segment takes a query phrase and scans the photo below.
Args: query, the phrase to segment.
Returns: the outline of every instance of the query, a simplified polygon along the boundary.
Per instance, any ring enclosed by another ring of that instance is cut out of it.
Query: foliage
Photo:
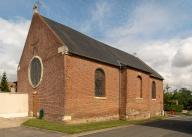
[[[182,109],[192,110],[192,91],[189,90],[185,88],[181,88],[180,90],[176,90],[172,92],[165,92],[164,95],[164,102],[165,108],[163,109],[168,110],[177,110],[178,112],[182,111],[180,109],[184,108]],[[178,101],[178,105],[177,103]]]
[[[169,105],[165,105],[164,108],[165,111],[172,111],[181,112],[183,109],[183,105],[167,104]]]
[[[43,119],[44,117],[44,110],[42,109],[40,109],[39,114],[39,119]]]
[[[8,85],[6,73],[4,72],[2,77],[1,80],[1,85],[0,83],[1,87],[1,91],[6,92],[10,92]]]

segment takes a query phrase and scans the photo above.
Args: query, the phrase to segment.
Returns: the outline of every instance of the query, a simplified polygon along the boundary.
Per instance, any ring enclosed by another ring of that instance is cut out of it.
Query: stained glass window
[[[101,69],[96,69],[95,74],[95,96],[102,97],[106,96],[105,95],[105,74],[103,70]]]

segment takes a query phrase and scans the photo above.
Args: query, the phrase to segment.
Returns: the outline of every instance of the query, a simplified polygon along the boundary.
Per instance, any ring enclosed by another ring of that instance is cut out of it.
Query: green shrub
[[[167,111],[172,111],[181,112],[183,109],[183,105],[182,105],[168,104],[164,106],[164,110]]]
[[[45,114],[43,109],[40,109],[39,114],[39,119],[43,119]]]

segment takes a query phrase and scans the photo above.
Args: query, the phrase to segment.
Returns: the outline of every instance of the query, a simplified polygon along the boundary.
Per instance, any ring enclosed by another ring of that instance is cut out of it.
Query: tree
[[[179,92],[180,96],[179,94],[178,99],[181,105],[182,103],[184,107],[186,109],[187,109],[192,107],[191,105],[192,97],[192,91],[189,90],[185,88],[181,88]]]
[[[4,92],[10,92],[8,85],[6,73],[4,72],[2,77],[1,80],[1,90]]]
[[[168,107],[174,104],[174,105],[177,104],[176,101],[177,103],[178,101],[178,105],[182,105],[184,108],[185,109],[192,110],[192,91],[189,90],[185,88],[181,88],[180,90],[176,90],[173,92],[168,92],[164,93],[164,103],[165,107],[169,106]]]

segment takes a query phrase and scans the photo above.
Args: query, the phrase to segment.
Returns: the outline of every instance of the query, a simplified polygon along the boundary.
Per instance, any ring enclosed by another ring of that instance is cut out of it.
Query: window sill
[[[143,100],[143,98],[136,98],[136,100]]]
[[[104,97],[94,97],[95,99],[99,99],[104,100],[108,98]]]
[[[151,99],[154,101],[156,101],[156,99]]]

